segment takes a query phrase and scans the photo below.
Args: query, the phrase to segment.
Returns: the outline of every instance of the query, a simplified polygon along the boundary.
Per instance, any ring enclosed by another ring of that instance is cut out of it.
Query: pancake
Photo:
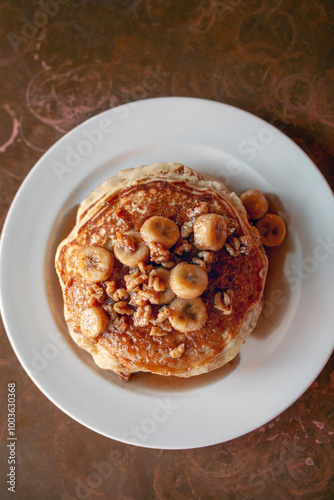
[[[244,207],[237,195],[229,192],[224,184],[212,178],[198,173],[178,163],[159,163],[122,171],[99,186],[82,202],[78,210],[75,226],[67,238],[59,245],[56,255],[56,269],[63,293],[65,318],[70,334],[77,345],[89,352],[99,367],[111,370],[124,378],[135,372],[149,372],[166,376],[188,377],[205,373],[223,366],[237,355],[246,338],[255,327],[261,312],[261,303],[268,267],[267,258],[257,229],[250,224]]]

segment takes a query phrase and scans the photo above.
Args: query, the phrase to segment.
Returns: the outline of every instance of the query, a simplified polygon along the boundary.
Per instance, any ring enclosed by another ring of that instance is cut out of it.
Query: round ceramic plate
[[[50,400],[72,418],[100,434],[129,443],[149,447],[168,449],[194,448],[231,440],[255,429],[277,416],[297,399],[312,383],[328,360],[333,348],[334,203],[331,191],[314,164],[295,144],[273,126],[243,111],[220,103],[190,98],[160,98],[140,101],[107,111],[81,124],[56,143],[37,163],[21,186],[9,211],[2,235],[1,250],[1,304],[4,323],[15,353],[29,376]],[[122,169],[169,161],[180,162],[200,172],[213,175],[238,193],[249,188],[258,188],[265,192],[287,222],[288,234],[284,245],[270,253],[270,271],[262,318],[259,326],[243,346],[239,355],[230,365],[215,372],[188,380],[181,380],[142,374],[125,383],[113,374],[96,368],[90,358],[69,340],[63,320],[61,298],[53,266],[55,248],[72,224],[75,207],[99,184]]]

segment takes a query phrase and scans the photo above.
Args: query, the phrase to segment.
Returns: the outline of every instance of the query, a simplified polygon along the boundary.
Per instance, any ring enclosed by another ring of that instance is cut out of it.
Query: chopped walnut
[[[223,292],[223,298],[221,292],[216,293],[214,300],[214,307],[219,310],[223,312],[224,315],[231,315],[233,310],[232,300],[234,294],[232,290],[229,289],[225,292]]]
[[[183,342],[182,344],[180,344],[175,348],[169,352],[170,356],[173,358],[180,358],[184,352],[185,350],[185,346]]]
[[[247,235],[243,236],[242,235],[239,239],[235,237],[232,238],[229,243],[225,243],[225,247],[229,254],[235,257],[239,256],[241,253],[247,255],[248,255],[251,249],[250,245],[251,241],[250,237]]]
[[[227,251],[231,256],[236,257],[240,255],[240,241],[237,239],[239,238],[234,237],[231,241],[230,239],[230,243],[225,243],[225,247]]]
[[[186,238],[190,236],[190,235],[193,231],[193,225],[194,225],[193,221],[187,221],[182,225],[180,233],[182,238]]]
[[[145,281],[148,279],[148,275],[144,274],[141,274],[138,270],[134,273],[124,276],[124,279],[126,284],[126,288],[128,292],[131,292],[137,289],[139,290],[139,286]]]
[[[113,307],[116,312],[121,315],[131,315],[133,312],[133,310],[129,307],[127,302],[125,301],[120,301],[116,303],[115,303]]]
[[[111,321],[115,321],[118,317],[118,315],[114,309],[112,304],[105,304],[101,307],[107,312],[109,316]]]
[[[232,219],[228,219],[227,222],[227,236],[231,236],[235,231],[238,227],[238,223],[236,221]]]
[[[163,322],[167,319],[168,319],[171,313],[170,309],[166,306],[162,306],[164,307],[161,307],[158,313],[158,315],[156,319],[156,321],[158,324]]]
[[[133,315],[134,321],[135,326],[141,327],[149,325],[152,309],[150,305],[147,305],[143,306],[139,306],[138,308]]]
[[[165,290],[166,286],[164,280],[162,280],[156,270],[155,271],[154,269],[150,272],[147,286],[151,289],[153,288],[156,292],[161,292]]]
[[[241,248],[240,249],[240,253],[242,253],[246,255],[248,255],[251,249],[251,239],[249,235],[245,235],[240,237]]]
[[[153,267],[152,265],[146,265],[143,261],[139,261],[141,262],[138,262],[138,267],[141,273],[144,274],[149,274]]]
[[[127,235],[123,233],[117,231],[116,235],[117,241],[117,245],[121,247],[130,252],[132,252],[136,250],[136,246],[134,237],[130,235]]]
[[[208,269],[207,268],[206,263],[205,264],[204,260],[200,259],[201,258],[195,256],[195,257],[192,258],[192,260],[193,264],[197,265],[203,269],[204,270]]]
[[[165,248],[162,244],[155,242],[149,242],[150,256],[150,260],[157,263],[161,263],[169,260],[170,254],[169,250]]]
[[[159,302],[159,298],[158,293],[153,290],[139,290],[139,291],[133,294],[129,302],[130,305],[134,305],[143,306],[147,304],[148,301],[152,304],[158,304]]]
[[[171,332],[173,328],[172,327],[170,323],[167,318],[167,320],[163,321],[165,322],[159,323],[160,328],[164,330],[164,331]]]
[[[127,300],[129,298],[129,294],[127,290],[124,288],[118,288],[114,293],[112,297],[115,301]]]
[[[168,332],[172,331],[172,327],[168,319],[171,313],[171,312],[167,306],[162,306],[164,307],[161,307],[156,318],[151,317],[150,321],[153,325],[157,325],[158,326],[163,330]]]
[[[112,297],[112,296],[116,289],[116,285],[115,281],[107,281],[105,282],[106,288],[107,289],[105,289],[108,296]]]
[[[189,219],[192,219],[196,218],[201,215],[208,213],[208,209],[207,202],[200,202],[196,204],[189,209],[186,212]]]
[[[153,326],[150,331],[150,336],[163,336],[167,335],[167,332],[163,330],[158,326]]]
[[[214,255],[213,256],[213,252],[207,251],[201,251],[197,254],[199,258],[203,260],[207,263],[209,264],[212,263]]]
[[[98,302],[102,302],[105,296],[104,295],[104,291],[102,287],[96,284],[94,284],[87,289],[86,294],[86,295],[88,299],[88,305],[91,306],[95,305]]]
[[[192,245],[186,240],[181,240],[180,244],[175,248],[174,253],[181,256],[184,252],[190,252],[192,248]]]
[[[162,263],[161,261],[161,266],[165,267],[165,268],[169,269],[173,268],[176,264],[175,262],[171,261],[163,261]]]

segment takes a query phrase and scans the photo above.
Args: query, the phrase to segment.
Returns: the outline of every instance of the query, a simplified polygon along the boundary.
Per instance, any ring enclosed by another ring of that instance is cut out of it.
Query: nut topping
[[[169,352],[170,356],[173,358],[180,358],[184,352],[185,350],[185,346],[183,342],[182,344],[180,344],[175,348]]]
[[[116,312],[121,315],[131,315],[133,312],[133,310],[129,307],[127,302],[125,301],[118,301],[120,302],[116,302],[113,307]]]
[[[150,305],[147,305],[143,306],[139,306],[138,308],[133,315],[134,323],[135,326],[142,327],[149,325],[150,320],[152,311],[152,309]]]
[[[219,310],[223,312],[224,315],[231,315],[233,310],[232,300],[234,294],[233,290],[229,289],[225,292],[223,292],[223,298],[222,296],[222,292],[220,292],[216,293],[214,300],[214,307]]]

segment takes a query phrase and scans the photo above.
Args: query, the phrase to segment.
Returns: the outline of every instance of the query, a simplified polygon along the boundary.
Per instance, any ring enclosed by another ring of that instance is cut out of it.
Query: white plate
[[[161,98],[141,101],[107,111],[85,122],[63,137],[39,160],[20,188],[11,207],[3,231],[1,249],[1,306],[8,337],[24,369],[43,393],[61,409],[77,421],[101,434],[128,443],[157,448],[176,449],[200,447],[230,440],[258,428],[286,409],[310,386],[327,361],[333,348],[334,203],[331,191],[314,164],[292,141],[267,123],[243,111],[220,103],[190,98]],[[243,347],[239,356],[232,366],[199,378],[177,382],[159,377],[141,376],[127,383],[94,367],[90,359],[70,342],[62,328],[58,285],[52,281],[54,251],[68,213],[96,186],[122,169],[160,161],[175,161],[225,180],[236,192],[255,187],[279,197],[290,233],[281,260],[266,303],[264,322]],[[281,272],[287,279],[276,279]]]

